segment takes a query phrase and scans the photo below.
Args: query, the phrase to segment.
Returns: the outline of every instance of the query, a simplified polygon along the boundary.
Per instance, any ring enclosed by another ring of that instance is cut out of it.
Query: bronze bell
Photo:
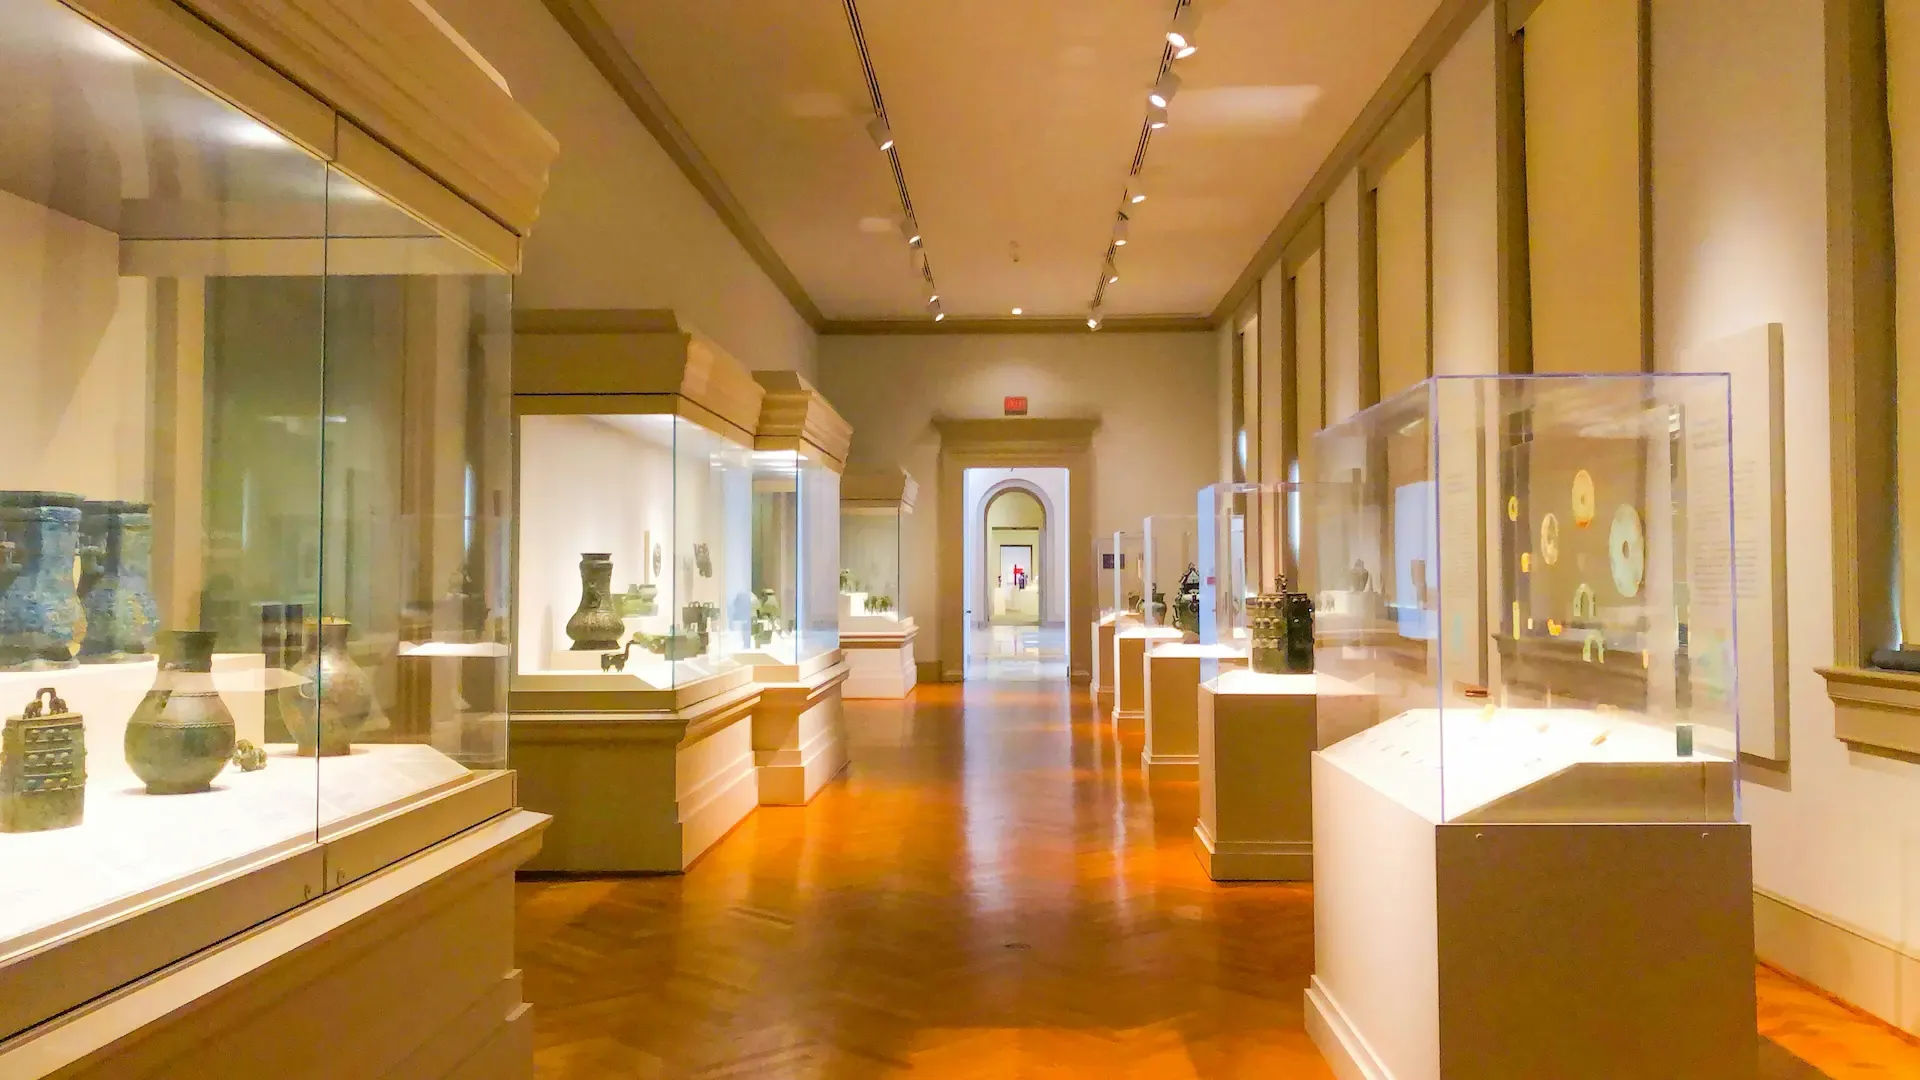
[[[19,715],[8,718],[0,735],[0,832],[25,832],[64,828],[81,824],[84,808],[85,764],[85,739],[82,715],[69,711],[66,704],[51,687],[40,689]]]

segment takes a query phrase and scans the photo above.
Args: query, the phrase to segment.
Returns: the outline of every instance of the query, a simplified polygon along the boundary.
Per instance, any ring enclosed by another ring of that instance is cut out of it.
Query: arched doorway
[[[1052,563],[1052,523],[1046,495],[1037,485],[1016,478],[1000,482],[987,492],[982,502],[981,563],[976,576],[977,592],[972,607],[984,625],[1039,626],[1056,599],[1050,594],[1057,589]]]

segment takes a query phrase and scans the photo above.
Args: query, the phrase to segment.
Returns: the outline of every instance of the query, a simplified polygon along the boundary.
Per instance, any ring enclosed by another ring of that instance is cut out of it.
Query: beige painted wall
[[[1638,371],[1642,369],[1639,204],[1638,5],[1620,0],[1552,0],[1536,9],[1526,23],[1523,40],[1534,371],[1541,372]]]
[[[1754,826],[1756,885],[1795,904],[1920,954],[1920,764],[1852,751],[1833,737],[1833,711],[1814,666],[1833,663],[1824,151],[1822,4],[1816,0],[1750,0],[1734,9],[1684,0],[1654,0],[1655,353],[1661,367],[1688,346],[1777,320],[1784,326],[1789,689],[1791,770],[1786,776],[1750,771],[1742,790],[1744,815]]]
[[[1356,170],[1343,180],[1325,205],[1324,282],[1325,308],[1324,325],[1324,372],[1325,422],[1331,425],[1356,413],[1360,406],[1361,331],[1360,326],[1360,176]]]
[[[1428,375],[1428,295],[1426,139],[1418,138],[1383,171],[1376,191],[1375,276],[1380,397],[1384,400],[1420,382]]]
[[[1482,12],[1433,72],[1430,84],[1432,110],[1433,364],[1434,374],[1492,373],[1499,369],[1498,218],[1495,95],[1497,29],[1491,5]]]
[[[927,662],[938,657],[935,542],[939,521],[937,470],[939,439],[930,422],[934,417],[981,418],[1001,416],[1004,395],[1026,395],[1032,417],[1101,417],[1101,427],[1094,437],[1094,536],[1137,530],[1149,513],[1194,513],[1198,489],[1213,481],[1218,465],[1217,334],[1206,332],[1156,334],[918,335],[830,336],[821,338],[819,387],[855,429],[851,458],[859,466],[903,466],[921,482],[916,511],[904,521],[907,611],[920,614],[916,656]],[[1092,558],[1091,552],[1071,552],[1070,558]]]
[[[517,308],[670,308],[752,368],[816,372],[816,336],[538,0],[434,0],[434,7],[503,74],[515,95],[559,141],[561,149],[539,219],[526,248],[523,272],[516,282]]]

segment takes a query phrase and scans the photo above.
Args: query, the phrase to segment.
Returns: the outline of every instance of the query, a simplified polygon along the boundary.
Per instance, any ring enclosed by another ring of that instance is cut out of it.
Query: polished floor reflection
[[[1061,683],[923,685],[912,701],[848,703],[854,767],[806,808],[762,808],[683,876],[521,883],[519,946],[536,1015],[537,1073],[544,1080],[623,1078],[1128,1077],[1331,1078],[1302,1029],[1302,992],[1312,965],[1311,889],[1299,885],[1214,886],[1202,874],[1189,846],[1198,795],[1193,783],[1143,783],[1137,734],[1119,738]],[[1761,980],[1761,1079],[1920,1076],[1920,1047],[1897,1033],[1763,969]]]
[[[1069,675],[1065,629],[1060,626],[1025,625],[1019,626],[991,625],[976,627],[969,632],[966,675],[969,681],[1015,682],[1064,681]]]

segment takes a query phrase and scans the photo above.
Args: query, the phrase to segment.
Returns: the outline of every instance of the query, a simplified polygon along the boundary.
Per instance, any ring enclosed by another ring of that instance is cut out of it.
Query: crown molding
[[[758,230],[713,165],[708,161],[590,0],[544,0],[545,6],[646,129],[805,322],[818,333],[825,322],[822,313],[764,235]]]
[[[1144,315],[1140,316],[1111,316],[1103,319],[1099,331],[1090,330],[1084,318],[1064,317],[1032,317],[949,318],[937,323],[928,318],[828,320],[817,329],[822,336],[923,335],[1027,335],[1031,334],[1156,333],[1210,331],[1217,327],[1216,319],[1203,315]]]

